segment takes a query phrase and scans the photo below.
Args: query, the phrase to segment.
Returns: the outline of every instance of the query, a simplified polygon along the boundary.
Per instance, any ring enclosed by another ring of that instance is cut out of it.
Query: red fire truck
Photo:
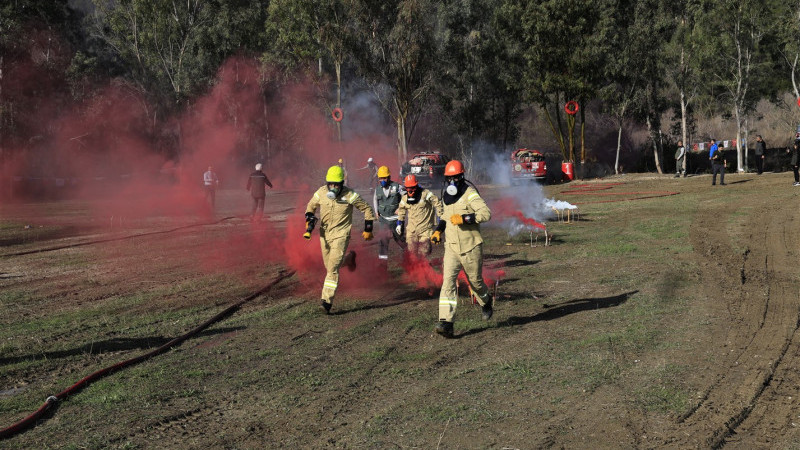
[[[516,184],[524,182],[528,180],[545,181],[547,173],[545,158],[543,154],[536,150],[530,150],[526,148],[521,148],[513,151],[511,155],[511,180],[512,184]]]

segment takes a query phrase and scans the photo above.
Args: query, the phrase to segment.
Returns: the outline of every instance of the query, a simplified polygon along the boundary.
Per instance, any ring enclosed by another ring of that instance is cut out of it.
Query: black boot
[[[453,322],[439,321],[436,325],[435,332],[447,338],[453,338],[454,334],[453,333]]]
[[[327,302],[323,300],[322,299],[321,306],[322,306],[324,310],[326,315],[329,315],[332,305],[332,303]]]
[[[356,252],[351,250],[345,256],[343,260],[343,265],[348,268],[349,271],[352,272],[356,270]]]
[[[491,318],[493,314],[493,310],[492,303],[491,301],[485,303],[482,307],[482,316],[483,320],[487,321]]]

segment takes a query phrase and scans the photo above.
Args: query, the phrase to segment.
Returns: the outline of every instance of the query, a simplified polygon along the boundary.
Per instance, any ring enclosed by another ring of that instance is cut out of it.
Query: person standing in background
[[[678,140],[678,147],[675,154],[676,164],[676,172],[675,176],[676,178],[680,177],[682,172],[684,177],[686,176],[685,163],[686,151],[684,146],[682,140]]]
[[[213,166],[208,166],[208,169],[203,175],[204,188],[206,201],[208,201],[213,210],[215,206],[215,192],[218,186],[219,182],[218,178],[216,174],[213,170]]]
[[[266,186],[274,187],[262,170],[262,163],[255,164],[255,171],[250,174],[247,182],[246,189],[251,192],[252,202],[252,206],[250,218],[251,223],[253,220],[260,221],[263,216],[264,205],[266,192]],[[258,215],[256,217],[256,211],[258,211]]]
[[[709,155],[709,159],[712,165],[712,186],[716,184],[716,180],[718,172],[720,175],[720,185],[727,185],[724,183],[725,167],[725,162],[721,152],[717,143],[715,139],[711,139],[711,145]]]
[[[755,159],[757,171],[757,174],[760,175],[763,173],[763,169],[764,161],[766,150],[766,145],[761,135],[757,135],[755,149]]]
[[[794,175],[794,180],[793,186],[800,186],[800,139],[795,140],[793,146],[789,149],[787,149],[787,153],[791,153],[791,159],[790,164],[792,168]]]

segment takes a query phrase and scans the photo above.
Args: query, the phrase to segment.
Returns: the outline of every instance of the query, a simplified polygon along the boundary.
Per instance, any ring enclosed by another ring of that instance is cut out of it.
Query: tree
[[[741,172],[745,171],[746,154],[743,152],[746,116],[757,100],[757,92],[752,89],[756,67],[763,63],[763,56],[768,53],[760,48],[773,17],[771,13],[772,3],[754,0],[710,0],[705,10],[704,22],[708,24],[704,29],[709,45],[704,49],[708,52],[708,59],[713,62],[709,72],[714,82],[722,91],[721,99],[731,106],[733,116],[736,122],[737,162],[737,171]]]
[[[504,149],[515,141],[518,131],[516,121],[521,113],[522,97],[522,63],[518,40],[509,39],[497,31],[505,26],[497,22],[504,19],[494,13],[500,0],[457,0],[441,3],[441,25],[438,32],[441,36],[442,49],[435,92],[440,105],[466,143],[461,151],[467,156],[471,155],[473,143],[478,139],[497,144]]]
[[[263,23],[264,18],[260,4],[255,0],[167,0],[94,0],[96,9],[94,14],[93,31],[113,52],[127,70],[127,77],[155,96],[164,95],[177,101],[183,101],[202,91],[212,82],[218,68],[225,59],[244,47],[258,47],[261,42],[255,23]]]
[[[357,38],[363,44],[358,50],[356,56],[360,70],[372,89],[376,97],[396,125],[398,161],[407,160],[407,148],[422,107],[426,103],[433,81],[437,50],[434,34],[436,11],[431,0],[357,0]]]
[[[699,48],[702,44],[700,29],[700,24],[696,21],[701,8],[701,2],[697,0],[681,0],[668,3],[666,12],[674,24],[675,30],[665,48],[664,57],[665,62],[664,71],[668,89],[665,94],[677,102],[680,113],[680,121],[681,139],[686,148],[690,149],[690,137],[688,131],[688,119],[693,101],[697,97],[701,84],[703,62]],[[688,157],[683,159],[683,171],[687,169]]]
[[[569,0],[553,0],[541,2],[529,2],[517,0],[506,0],[501,11],[505,18],[504,23],[509,24],[508,39],[518,39],[521,45],[524,62],[523,78],[526,97],[541,107],[562,150],[564,159],[575,161],[575,120],[562,117],[562,107],[568,100],[577,100],[581,105],[580,159],[583,163],[586,159],[584,110],[587,102],[595,96],[603,75],[603,63],[610,49],[608,38],[614,26],[615,2],[611,0],[604,0],[593,2],[577,2]]]
[[[272,43],[270,50],[265,56],[268,61],[277,62],[288,69],[307,68],[312,60],[318,61],[318,76],[323,77],[323,61],[328,60],[333,65],[336,91],[334,105],[329,110],[342,107],[342,71],[343,65],[352,53],[353,5],[351,1],[333,0],[324,0],[312,2],[298,2],[294,0],[277,0],[270,3],[267,25],[267,33]],[[341,140],[341,122],[336,121],[338,139]]]

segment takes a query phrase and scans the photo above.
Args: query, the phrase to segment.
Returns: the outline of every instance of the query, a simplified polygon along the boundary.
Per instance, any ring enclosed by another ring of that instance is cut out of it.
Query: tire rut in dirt
[[[725,225],[727,216],[725,211],[708,208],[699,211],[692,229],[691,238],[705,282],[705,297],[713,308],[728,312],[728,331],[722,346],[713,346],[712,350],[730,353],[722,357],[711,383],[697,405],[678,418],[682,432],[672,436],[688,436],[678,442],[686,445],[717,448],[725,444],[742,424],[786,422],[786,412],[766,407],[775,389],[771,384],[777,373],[785,374],[784,368],[795,366],[787,360],[797,358],[790,348],[797,346],[798,314],[800,303],[797,294],[800,285],[795,275],[790,272],[791,264],[787,248],[795,249],[797,242],[790,230],[798,218],[798,213],[774,214],[775,204],[764,204],[750,215],[747,229],[758,230],[749,236],[746,249],[738,254],[732,246],[735,238],[721,232]]]

